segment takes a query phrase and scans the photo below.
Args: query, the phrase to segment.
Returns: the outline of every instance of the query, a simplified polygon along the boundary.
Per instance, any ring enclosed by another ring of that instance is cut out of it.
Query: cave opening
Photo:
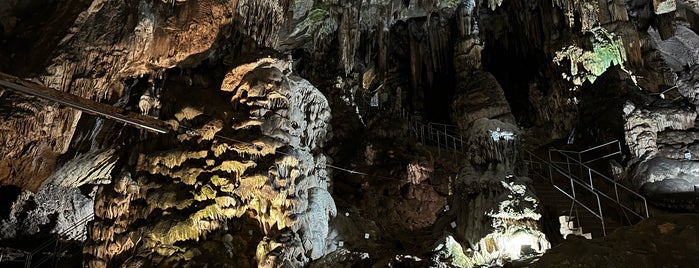
[[[530,86],[534,79],[538,74],[537,68],[532,68],[532,63],[536,62],[530,53],[520,53],[509,50],[500,43],[488,43],[484,49],[483,62],[484,68],[493,74],[500,85],[503,89],[513,115],[520,126],[528,126],[532,124],[532,120],[533,108],[528,99]],[[545,88],[547,86],[541,85]]]
[[[499,8],[492,10],[482,7],[479,13],[480,18],[479,22],[481,39],[485,45],[482,54],[483,68],[494,76],[502,88],[518,125],[524,127],[530,127],[534,125],[536,120],[535,108],[530,100],[531,90],[538,90],[542,95],[546,95],[552,90],[558,90],[562,79],[559,70],[552,63],[553,56],[546,53],[553,47],[561,47],[571,39],[568,26],[564,25],[564,15],[560,9],[548,3],[539,1],[524,3],[517,1],[506,1]]]
[[[453,58],[454,39],[451,32],[453,21],[440,17],[437,12],[428,17],[421,17],[409,19],[404,22],[398,22],[391,28],[391,59],[401,78],[408,83],[402,84],[402,88],[407,89],[405,96],[407,110],[421,114],[423,122],[431,122],[451,124],[451,103],[454,96],[456,83]]]

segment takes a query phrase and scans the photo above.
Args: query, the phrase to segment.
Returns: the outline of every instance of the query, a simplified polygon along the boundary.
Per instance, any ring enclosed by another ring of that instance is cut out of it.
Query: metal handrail
[[[443,129],[445,133],[449,133],[455,136],[458,135],[460,136],[459,130],[459,126],[450,124],[438,123],[433,122],[429,122],[428,124],[428,128],[437,129]]]
[[[610,145],[615,143],[619,144],[619,140],[616,140],[612,141],[596,146],[580,151],[578,152],[582,154],[583,153],[595,150],[601,148],[606,147],[604,146]]]
[[[537,160],[539,165],[546,164],[549,168],[548,182],[551,183],[554,188],[569,198],[575,203],[579,205],[589,212],[594,216],[599,219],[602,229],[603,235],[606,236],[606,227],[603,215],[603,212],[599,194],[595,192],[595,190],[575,179],[565,171],[546,160],[538,156],[530,151],[525,149],[524,151],[529,155],[529,161],[525,160],[531,168],[530,171],[542,178],[548,177],[543,174],[536,172],[533,166],[535,158]],[[576,193],[576,189],[575,185],[579,185],[578,189],[581,188],[587,191],[588,193],[593,195],[597,205],[597,211],[591,208],[580,201],[578,196]],[[560,186],[556,184],[553,178],[553,171],[555,171],[559,174],[568,179],[569,184],[570,182],[571,193],[568,192]]]
[[[446,150],[455,153],[462,153],[464,146],[462,137],[460,136],[453,135],[439,128],[432,127],[438,125],[445,126],[445,124],[435,123],[429,123],[426,125],[421,122],[408,118],[408,121],[411,133],[415,135],[424,145],[426,141],[436,145],[439,154],[441,154],[441,150]]]
[[[621,144],[619,140],[612,140],[614,141],[607,142],[587,149],[579,151],[556,149],[560,152],[570,154],[575,154],[580,162],[587,164],[596,161],[610,157],[621,153]],[[613,153],[607,154],[603,156],[589,160],[583,161],[583,154],[591,152],[614,144],[617,144],[617,149]]]
[[[608,199],[615,202],[618,205],[627,211],[642,219],[649,217],[649,213],[646,199],[642,195],[599,172],[567,154],[561,150],[555,149],[549,149],[549,159],[551,159],[551,152],[557,152],[566,158],[566,162],[555,162],[552,160],[549,161],[553,164],[566,164],[571,176],[575,176],[570,170],[570,165],[577,165],[581,167],[581,176],[576,178],[582,182],[589,183],[589,187],[595,190]],[[645,214],[644,216],[632,209],[621,203],[619,196],[619,189],[621,189],[632,195],[637,197],[642,201]],[[594,186],[593,173],[597,175],[614,186],[615,196],[614,198],[598,190],[599,188]],[[588,181],[583,180],[582,174],[585,169],[588,174]]]
[[[25,258],[25,263],[24,267],[27,268],[32,267],[32,263],[33,256],[43,251],[50,246],[54,246],[53,254],[55,258],[59,245],[60,239],[73,231],[81,226],[86,225],[90,221],[94,219],[94,213],[86,217],[75,223],[70,227],[57,234],[52,238],[42,244],[27,254]],[[34,267],[37,267],[51,259],[51,257],[44,256],[43,258],[39,259],[34,263]]]
[[[444,149],[453,149],[456,151],[458,151],[456,147],[457,141],[458,141],[462,150],[463,145],[463,141],[461,137],[457,137],[448,133],[444,132],[440,129],[430,128],[428,124],[427,128],[430,134],[430,137],[436,137],[440,147],[441,147],[442,143],[438,141],[440,141],[440,138],[445,137],[441,141],[444,141]],[[450,141],[453,146],[448,146],[450,145]]]

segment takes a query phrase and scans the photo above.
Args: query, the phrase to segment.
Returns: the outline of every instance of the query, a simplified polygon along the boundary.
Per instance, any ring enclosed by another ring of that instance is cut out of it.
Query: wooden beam
[[[48,87],[0,72],[0,88],[8,89],[59,103],[88,113],[94,115],[103,117],[155,133],[168,133],[171,129],[167,123],[152,117],[143,115],[112,106],[87,99],[65,92],[52,89]]]

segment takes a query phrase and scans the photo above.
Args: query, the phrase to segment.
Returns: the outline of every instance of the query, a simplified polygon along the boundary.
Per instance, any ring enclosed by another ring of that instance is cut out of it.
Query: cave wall
[[[176,66],[193,67],[202,61],[223,54],[214,52],[236,43],[240,47],[273,46],[278,42],[275,33],[279,27],[282,16],[282,3],[259,1],[243,2],[215,1],[127,1],[123,2],[93,1],[87,6],[53,2],[57,7],[48,17],[55,20],[64,19],[62,23],[52,24],[50,29],[61,38],[58,42],[43,42],[42,38],[51,34],[37,36],[30,34],[34,27],[41,27],[41,22],[23,27],[21,23],[11,29],[5,29],[6,35],[16,34],[16,46],[22,42],[45,45],[32,49],[48,53],[41,58],[28,60],[33,69],[21,72],[47,86],[85,98],[125,106],[125,82],[128,78],[146,75],[157,77],[165,70]],[[4,92],[3,98],[12,101],[13,105],[26,108],[12,113],[3,120],[2,153],[7,156],[0,161],[0,180],[36,191],[56,166],[56,158],[67,151],[81,115],[79,111],[68,109],[11,92]],[[18,4],[14,6],[10,4],[11,14],[30,21],[32,19],[21,17],[23,12],[28,12]],[[267,9],[271,15],[265,17],[259,28],[246,27],[260,19],[258,14]],[[14,62],[2,69],[7,72],[17,73],[11,66],[24,64]],[[79,14],[69,7],[75,8],[84,7]],[[236,41],[229,43],[220,43],[229,38]],[[244,10],[235,6],[248,6]],[[248,36],[258,36],[253,40]],[[60,16],[66,13],[73,16]]]

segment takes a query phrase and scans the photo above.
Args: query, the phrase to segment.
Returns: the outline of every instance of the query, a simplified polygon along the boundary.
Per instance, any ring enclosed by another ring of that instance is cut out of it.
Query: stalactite
[[[197,120],[208,117],[206,109],[192,113],[196,118],[188,118],[189,112],[178,111],[182,120],[176,124],[195,124],[196,135],[187,134],[171,135],[161,139],[176,139],[183,144],[177,149],[141,153],[133,169],[138,178],[137,182],[123,179],[102,188],[98,198],[94,232],[100,232],[86,248],[86,267],[102,267],[107,263],[131,265],[137,260],[147,263],[236,263],[243,266],[238,259],[251,259],[244,250],[224,254],[227,258],[210,259],[202,256],[217,256],[224,251],[216,239],[226,234],[242,241],[258,242],[257,262],[276,259],[275,263],[291,263],[298,267],[325,254],[329,219],[336,214],[334,202],[330,196],[325,171],[325,156],[319,153],[329,131],[330,112],[327,101],[308,81],[295,77],[289,77],[275,66],[289,66],[266,57],[254,64],[244,64],[228,73],[220,90],[233,92],[232,107],[246,107],[236,121],[258,121],[247,130],[232,133],[233,139],[211,140],[224,132],[223,119]],[[244,222],[243,216],[259,222],[258,232],[267,237],[262,241],[251,239],[246,233],[229,232],[229,222]],[[258,116],[255,110],[264,106],[271,111]],[[139,243],[128,243],[129,237],[143,237]],[[279,238],[286,233],[296,238],[289,240]],[[245,243],[236,246],[249,249],[255,245]],[[182,110],[192,110],[188,105]]]

